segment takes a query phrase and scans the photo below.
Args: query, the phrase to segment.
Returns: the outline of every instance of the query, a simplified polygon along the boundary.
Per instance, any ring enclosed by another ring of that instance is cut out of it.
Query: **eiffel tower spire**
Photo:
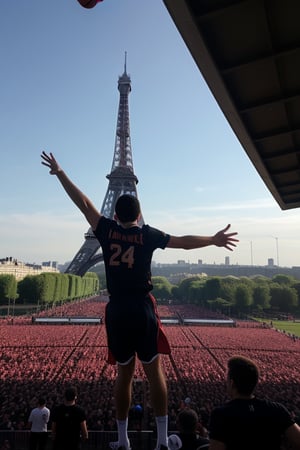
[[[125,51],[124,73],[118,78],[118,89],[120,93],[116,132],[114,153],[111,171],[106,177],[109,181],[108,188],[101,209],[101,214],[109,218],[113,218],[116,200],[124,193],[138,196],[136,187],[138,180],[134,172],[133,167],[132,152],[130,134],[129,107],[128,99],[131,88],[131,81],[130,77],[127,73],[127,55]],[[65,273],[70,273],[83,276],[92,266],[104,260],[100,245],[91,228],[85,234],[85,241],[65,271]],[[140,220],[140,225],[144,223],[142,216]]]

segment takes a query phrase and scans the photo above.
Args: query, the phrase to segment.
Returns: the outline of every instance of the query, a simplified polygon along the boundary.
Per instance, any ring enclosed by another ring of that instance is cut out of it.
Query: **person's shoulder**
[[[235,402],[234,400],[230,400],[228,401],[227,401],[222,404],[218,405],[213,408],[212,412],[216,413],[221,412],[225,410],[229,409],[235,406]]]
[[[118,225],[116,224],[118,223],[114,220],[107,217],[101,214],[97,225],[95,229],[94,228],[95,233],[97,230],[102,228],[106,226],[110,226],[114,224]]]
[[[83,407],[79,404],[72,405],[76,408],[75,409],[85,412],[83,411],[85,411]]]
[[[286,406],[282,403],[269,399],[259,398],[255,398],[254,401],[256,405],[260,405],[262,408],[275,410],[279,410],[283,411],[288,412],[288,410]]]
[[[254,397],[252,400],[253,404],[264,406],[273,407],[279,407],[283,406],[282,404],[276,401],[266,398],[260,398]]]
[[[103,215],[101,215],[98,222],[97,229],[99,226],[103,226],[105,224],[109,224],[114,223],[112,224],[116,224],[118,223],[114,220],[107,217]]]
[[[53,406],[52,411],[52,412],[56,412],[64,409],[66,405],[63,403],[59,403],[61,404],[57,404]]]
[[[81,417],[81,419],[86,420],[86,413],[85,409],[80,405],[78,404],[74,405],[76,406],[75,410],[77,415]]]

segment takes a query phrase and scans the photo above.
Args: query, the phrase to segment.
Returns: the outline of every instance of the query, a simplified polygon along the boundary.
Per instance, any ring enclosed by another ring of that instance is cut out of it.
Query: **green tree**
[[[45,285],[43,280],[40,275],[28,275],[18,283],[18,289],[19,295],[22,300],[27,303],[34,303],[40,305],[44,296]]]
[[[295,278],[289,275],[282,274],[278,274],[272,277],[272,282],[276,283],[280,285],[285,285],[290,286],[295,282]]]
[[[235,294],[235,307],[236,307],[238,311],[242,311],[244,312],[249,310],[249,308],[252,304],[253,300],[252,291],[250,287],[245,284],[240,284],[236,287]]]
[[[207,280],[205,284],[205,291],[206,299],[214,300],[215,299],[221,296],[221,281],[220,277],[212,277],[208,279]]]
[[[269,309],[270,307],[270,299],[271,301],[270,289],[269,285],[265,283],[261,283],[261,284],[256,285],[253,290],[253,305],[258,309]]]
[[[156,276],[152,277],[153,290],[153,294],[158,300],[162,300],[164,299],[169,300],[172,296],[172,286],[170,282],[168,281],[166,277],[159,276]]]
[[[14,308],[16,298],[18,297],[17,288],[17,281],[15,276],[10,274],[3,274],[1,275],[0,276],[0,302],[3,303],[8,304],[8,308],[7,313],[9,316],[10,312],[11,301],[13,302],[13,306]]]
[[[285,285],[282,286],[274,284],[270,289],[271,299],[271,306],[276,309],[283,312],[293,312],[297,308],[298,302],[298,297],[296,289],[290,287]]]
[[[203,305],[203,295],[204,285],[203,280],[195,280],[190,284],[188,294],[188,302],[192,304]]]
[[[255,284],[255,285],[262,284],[269,284],[270,282],[270,278],[267,277],[262,275],[254,275],[256,276],[252,276],[251,278]]]
[[[179,288],[177,285],[173,285],[172,288],[172,293],[171,291],[173,302],[174,300],[177,304],[181,303],[180,299],[180,295]]]
[[[89,296],[99,292],[100,286],[100,281],[98,275],[94,272],[88,272],[83,276],[84,286],[84,296]]]
[[[234,303],[235,299],[234,299],[236,287],[239,283],[239,278],[234,276],[227,276],[221,279],[221,286],[220,297],[226,300],[230,303]]]
[[[43,304],[49,304],[54,305],[55,301],[55,278],[52,273],[43,273],[36,276],[41,284],[38,301],[39,305]]]
[[[69,285],[68,296],[70,300],[76,298],[76,275],[71,274],[67,274],[69,281]]]
[[[203,280],[203,277],[198,276],[200,275],[197,275],[183,279],[179,284],[178,287],[177,295],[178,293],[178,298],[184,302],[185,302],[188,300],[189,296],[189,290],[192,283],[196,281]]]
[[[234,304],[235,303],[231,302],[219,297],[217,299],[209,301],[210,305],[214,307],[214,309],[215,309],[222,312],[222,313],[227,315],[230,316],[231,314],[231,309]]]
[[[291,286],[296,290],[298,299],[297,308],[300,308],[300,282],[296,282]]]
[[[61,274],[61,298],[64,302],[68,300],[69,284],[69,279],[67,274]]]

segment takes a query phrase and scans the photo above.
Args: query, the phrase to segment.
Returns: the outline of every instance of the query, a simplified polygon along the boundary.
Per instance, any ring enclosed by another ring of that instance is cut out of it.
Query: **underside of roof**
[[[258,173],[282,210],[300,207],[300,0],[163,0],[177,28],[221,109]]]

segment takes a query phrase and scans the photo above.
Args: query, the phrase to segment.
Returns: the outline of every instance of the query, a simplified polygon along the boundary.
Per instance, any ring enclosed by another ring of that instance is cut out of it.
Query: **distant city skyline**
[[[161,262],[157,261],[153,258],[152,265],[156,266],[171,265],[217,265],[234,266],[239,265],[243,266],[266,267],[284,267],[288,268],[295,267],[300,267],[300,263],[298,266],[282,266],[277,264],[274,258],[268,258],[265,264],[258,264],[250,263],[242,264],[232,263],[229,256],[225,256],[224,261],[219,263],[213,262],[204,262],[201,258],[196,261],[192,261],[183,259],[179,259],[175,261]],[[67,266],[71,261],[67,261],[61,262],[57,260],[51,260],[45,259],[38,263],[34,261],[21,260],[21,259],[10,256],[5,256],[4,258],[0,258],[0,262],[8,258],[17,262],[20,262],[31,265],[40,265],[52,267],[63,266]]]

